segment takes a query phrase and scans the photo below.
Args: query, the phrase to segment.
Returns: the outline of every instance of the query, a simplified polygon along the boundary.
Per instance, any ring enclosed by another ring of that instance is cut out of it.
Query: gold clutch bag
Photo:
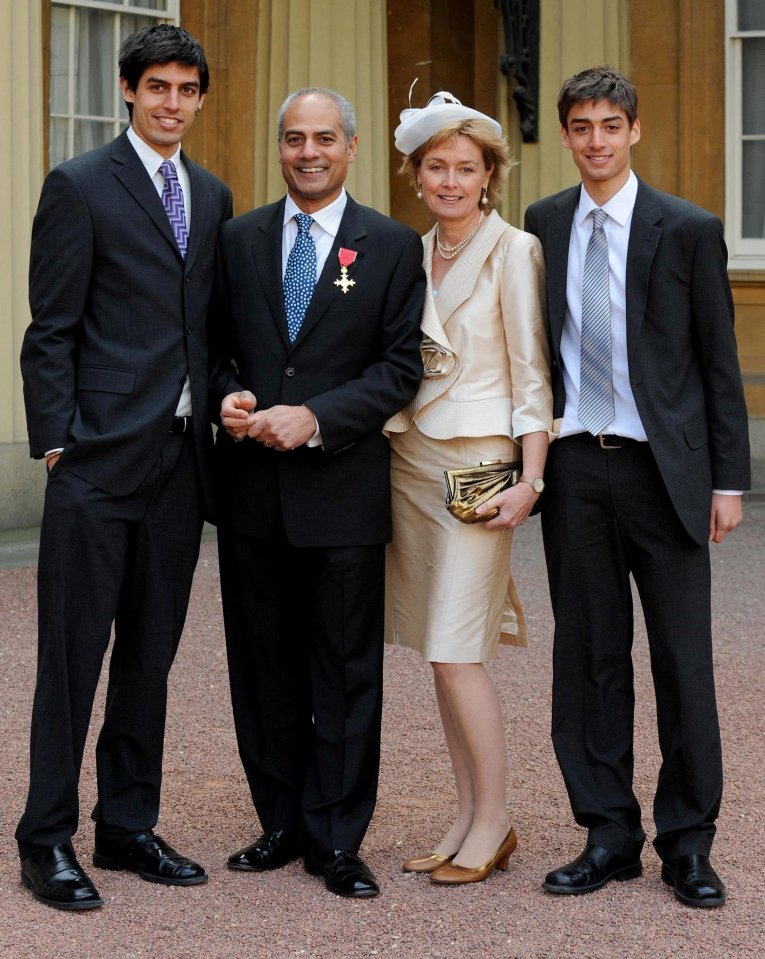
[[[450,514],[463,523],[475,523],[489,520],[498,515],[499,509],[495,508],[481,515],[476,515],[475,510],[498,493],[518,482],[522,473],[522,462],[502,462],[498,460],[481,461],[479,466],[444,470],[447,489],[446,507]]]

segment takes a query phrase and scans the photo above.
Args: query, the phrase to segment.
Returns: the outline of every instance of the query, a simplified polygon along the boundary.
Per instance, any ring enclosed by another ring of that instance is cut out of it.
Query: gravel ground
[[[35,666],[35,568],[0,569],[0,947],[8,959],[54,956],[61,959],[182,959],[322,957],[481,957],[509,959],[602,959],[683,957],[723,959],[764,955],[762,846],[765,751],[762,733],[765,502],[757,496],[748,505],[746,524],[713,553],[716,668],[727,782],[714,860],[728,887],[728,904],[721,910],[694,910],[681,906],[660,879],[660,865],[650,846],[644,851],[644,876],[585,896],[555,897],[541,891],[543,873],[580,853],[585,834],[574,825],[549,741],[551,622],[538,520],[532,520],[515,539],[514,568],[529,622],[529,650],[502,649],[492,669],[503,701],[507,733],[509,797],[519,846],[507,873],[494,873],[485,883],[455,888],[436,888],[425,878],[402,874],[402,859],[428,849],[450,822],[455,800],[428,667],[410,650],[387,650],[382,774],[378,808],[362,851],[382,884],[382,896],[371,901],[349,901],[333,896],[297,862],[271,874],[232,873],[225,868],[226,856],[259,834],[236,752],[228,693],[215,543],[203,544],[187,628],[171,681],[162,814],[158,832],[209,869],[209,884],[180,890],[143,882],[134,875],[89,869],[106,904],[102,909],[79,914],[59,912],[35,903],[20,885],[13,832],[24,801],[28,727]],[[636,789],[648,817],[646,827],[651,839],[650,808],[659,759],[647,649],[641,624],[636,640]],[[89,867],[94,828],[87,815],[95,799],[93,741],[89,739],[81,780],[82,823],[74,842],[82,863]],[[97,729],[103,701],[103,683],[95,711]]]

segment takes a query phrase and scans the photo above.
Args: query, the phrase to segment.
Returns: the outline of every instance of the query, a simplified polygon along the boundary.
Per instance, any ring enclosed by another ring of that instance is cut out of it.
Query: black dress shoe
[[[684,904],[695,907],[717,907],[725,904],[726,896],[724,884],[710,864],[708,857],[700,854],[688,854],[663,864],[661,874],[663,881],[673,887],[676,898]]]
[[[357,898],[375,897],[380,891],[374,875],[365,863],[355,852],[347,850],[330,850],[325,852],[306,855],[304,861],[305,871],[312,875],[323,876],[328,890],[342,896]]]
[[[632,859],[621,856],[600,846],[588,844],[581,855],[570,863],[558,869],[548,873],[542,887],[549,892],[560,894],[581,894],[590,892],[600,888],[612,879],[623,881],[639,877],[642,873],[642,865],[639,859]]]
[[[284,830],[274,830],[265,833],[253,843],[230,856],[227,861],[228,867],[233,870],[250,871],[266,871],[282,867],[300,855],[296,841]]]
[[[81,910],[100,907],[103,902],[92,882],[77,861],[71,849],[66,844],[59,844],[53,847],[34,854],[24,859],[21,864],[21,880],[37,901],[52,907],[65,910]]]
[[[124,870],[135,872],[143,879],[167,885],[178,885],[183,886],[205,883],[208,878],[202,866],[181,855],[161,838],[150,831],[138,835],[125,844],[117,845],[96,837],[96,848],[93,858],[93,864],[100,868],[119,871]]]

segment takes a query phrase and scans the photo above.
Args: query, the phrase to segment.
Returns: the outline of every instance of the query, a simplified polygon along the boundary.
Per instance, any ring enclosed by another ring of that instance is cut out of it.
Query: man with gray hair
[[[375,877],[358,855],[376,801],[381,713],[385,544],[391,535],[388,445],[381,426],[414,395],[422,374],[419,325],[424,293],[420,238],[413,231],[354,201],[342,187],[358,146],[352,106],[335,91],[308,87],[289,96],[278,113],[279,158],[288,193],[282,200],[234,219],[221,235],[222,335],[212,397],[222,405],[216,471],[221,507],[218,540],[232,698],[239,750],[264,834],[227,860],[232,870],[263,871],[280,867],[303,854],[307,872],[323,877],[329,890],[348,897],[370,897],[380,892]]]

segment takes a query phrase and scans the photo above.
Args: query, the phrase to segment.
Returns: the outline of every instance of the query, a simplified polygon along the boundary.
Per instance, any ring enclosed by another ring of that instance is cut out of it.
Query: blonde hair
[[[417,187],[419,170],[425,154],[438,145],[447,141],[454,142],[460,136],[466,136],[476,144],[482,152],[485,169],[492,168],[487,189],[487,196],[490,206],[495,207],[501,199],[502,187],[509,171],[516,161],[511,158],[509,145],[503,136],[495,134],[490,125],[485,121],[474,119],[457,120],[446,125],[403,159],[399,172],[408,176],[413,186]]]

